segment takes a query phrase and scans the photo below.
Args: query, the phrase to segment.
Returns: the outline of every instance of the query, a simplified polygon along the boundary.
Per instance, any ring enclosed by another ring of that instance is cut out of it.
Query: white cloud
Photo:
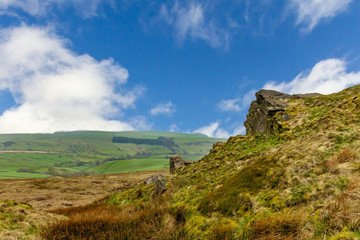
[[[251,102],[255,98],[254,95],[256,91],[254,90],[252,90],[248,92],[241,98],[229,99],[225,100],[221,100],[216,106],[220,111],[230,111],[239,112],[245,108],[247,108]]]
[[[231,133],[228,131],[220,127],[220,122],[217,121],[204,126],[192,132],[195,133],[201,133],[210,137],[221,138],[228,138],[231,136],[235,136],[241,134],[245,134],[246,130],[244,126],[242,125],[235,125],[232,127],[233,131]]]
[[[175,105],[170,102],[166,102],[168,103],[163,103],[159,104],[150,110],[150,114],[154,116],[161,115],[167,115],[169,116],[176,111],[175,106]]]
[[[241,135],[239,134],[244,135],[246,134],[246,129],[243,125],[239,125],[238,127],[237,125],[233,131],[232,136]]]
[[[203,40],[209,44],[213,47],[227,47],[229,42],[230,34],[225,30],[216,25],[215,21],[212,19],[207,19],[205,16],[205,10],[204,6],[200,3],[193,2],[182,4],[176,1],[172,7],[168,7],[168,6],[164,4],[161,6],[160,13],[161,17],[170,25],[174,27],[175,36],[177,41],[181,43],[188,37],[192,39],[199,39]]]
[[[129,121],[128,121],[131,126],[137,130],[146,130],[148,131],[152,129],[153,125],[153,123],[149,123],[146,118],[147,117],[141,116],[135,116],[137,117],[130,118]]]
[[[179,130],[178,126],[175,124],[171,124],[170,127],[169,131],[172,132],[178,132]]]
[[[346,88],[356,84],[360,84],[360,72],[347,72],[346,63],[345,61],[338,59],[328,59],[319,62],[313,67],[309,73],[300,73],[296,78],[289,82],[283,82],[278,84],[274,82],[269,82],[265,84],[264,89],[271,89],[283,92],[292,94],[297,93],[310,93],[315,92],[324,94],[328,94],[340,91]]]
[[[219,122],[214,122],[210,124],[202,127],[192,132],[195,133],[200,133],[206,135],[210,137],[221,138],[227,138],[231,135],[228,132],[221,128],[219,128]]]
[[[123,110],[128,108],[135,107],[134,102],[144,89],[140,87],[130,90],[119,88],[127,82],[128,74],[127,70],[110,59],[98,61],[86,54],[79,55],[66,48],[67,39],[63,39],[51,32],[51,29],[42,29],[35,27],[22,26],[14,28],[2,29],[0,33],[0,90],[9,91],[13,97],[17,105],[3,112],[0,118],[0,133],[36,132],[46,132],[80,130],[109,130],[113,131],[134,130],[133,126],[128,123],[112,120],[108,120],[115,116],[123,115]],[[120,89],[117,93],[115,88]]]
[[[222,100],[216,105],[219,110],[224,111],[233,111],[238,112],[242,110],[242,107],[240,106],[241,102],[241,100],[240,98],[236,98],[234,99]]]
[[[60,7],[73,6],[82,17],[87,18],[93,17],[98,15],[100,6],[106,3],[112,6],[115,4],[114,0],[0,0],[0,10],[6,10],[5,12],[3,11],[2,14],[6,14],[10,12],[15,9],[20,9],[25,12],[29,14],[34,16],[38,16],[45,15],[49,13],[53,7]]]
[[[353,0],[290,0],[289,9],[296,11],[297,16],[296,23],[298,25],[303,25],[305,26],[303,30],[307,31],[311,31],[319,22],[325,19],[332,19],[337,15],[345,11]]]

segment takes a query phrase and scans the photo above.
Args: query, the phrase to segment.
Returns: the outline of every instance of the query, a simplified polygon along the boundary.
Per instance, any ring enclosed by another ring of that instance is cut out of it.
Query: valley
[[[190,134],[159,132],[111,132],[80,131],[76,132],[59,132],[52,134],[0,134],[0,179],[29,178],[47,178],[52,176],[67,177],[85,176],[95,174],[110,174],[140,171],[148,171],[168,169],[169,157],[174,154],[180,154],[186,159],[196,161],[208,153],[214,143],[226,140],[222,139],[210,138],[201,134]]]

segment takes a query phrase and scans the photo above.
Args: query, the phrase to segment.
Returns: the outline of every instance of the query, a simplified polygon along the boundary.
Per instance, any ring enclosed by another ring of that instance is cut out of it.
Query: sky
[[[329,94],[360,83],[360,0],[350,0],[190,0],[148,1],[142,0],[0,0],[0,133],[52,133],[58,131],[94,130],[117,131],[140,130],[167,131],[190,133],[202,133],[211,137],[225,138],[246,133],[243,123],[255,93],[262,88],[271,89],[293,94],[314,92]]]

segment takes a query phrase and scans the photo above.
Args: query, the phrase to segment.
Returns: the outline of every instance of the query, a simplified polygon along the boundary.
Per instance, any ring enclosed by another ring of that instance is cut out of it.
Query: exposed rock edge
[[[268,90],[262,89],[255,94],[256,98],[251,104],[247,115],[247,119],[244,123],[246,130],[246,135],[253,134],[264,134],[267,136],[275,136],[278,132],[279,126],[277,121],[272,117],[278,112],[284,112],[282,116],[283,120],[288,120],[291,118],[289,114],[285,113],[285,108],[289,107],[287,99],[292,99],[307,98],[320,96],[321,94],[317,93],[301,94],[297,94],[291,95],[272,90]]]

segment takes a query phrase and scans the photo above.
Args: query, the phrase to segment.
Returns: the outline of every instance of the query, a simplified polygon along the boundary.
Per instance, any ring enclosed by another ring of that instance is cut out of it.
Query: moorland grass
[[[111,240],[120,239],[175,239],[179,240],[184,239],[188,239],[184,231],[184,217],[181,211],[173,211],[161,197],[153,200],[151,204],[144,204],[132,206],[118,207],[119,206],[90,205],[84,207],[53,211],[68,216],[68,220],[63,220],[44,228],[40,234],[42,238],[51,240],[62,239],[107,239]]]

